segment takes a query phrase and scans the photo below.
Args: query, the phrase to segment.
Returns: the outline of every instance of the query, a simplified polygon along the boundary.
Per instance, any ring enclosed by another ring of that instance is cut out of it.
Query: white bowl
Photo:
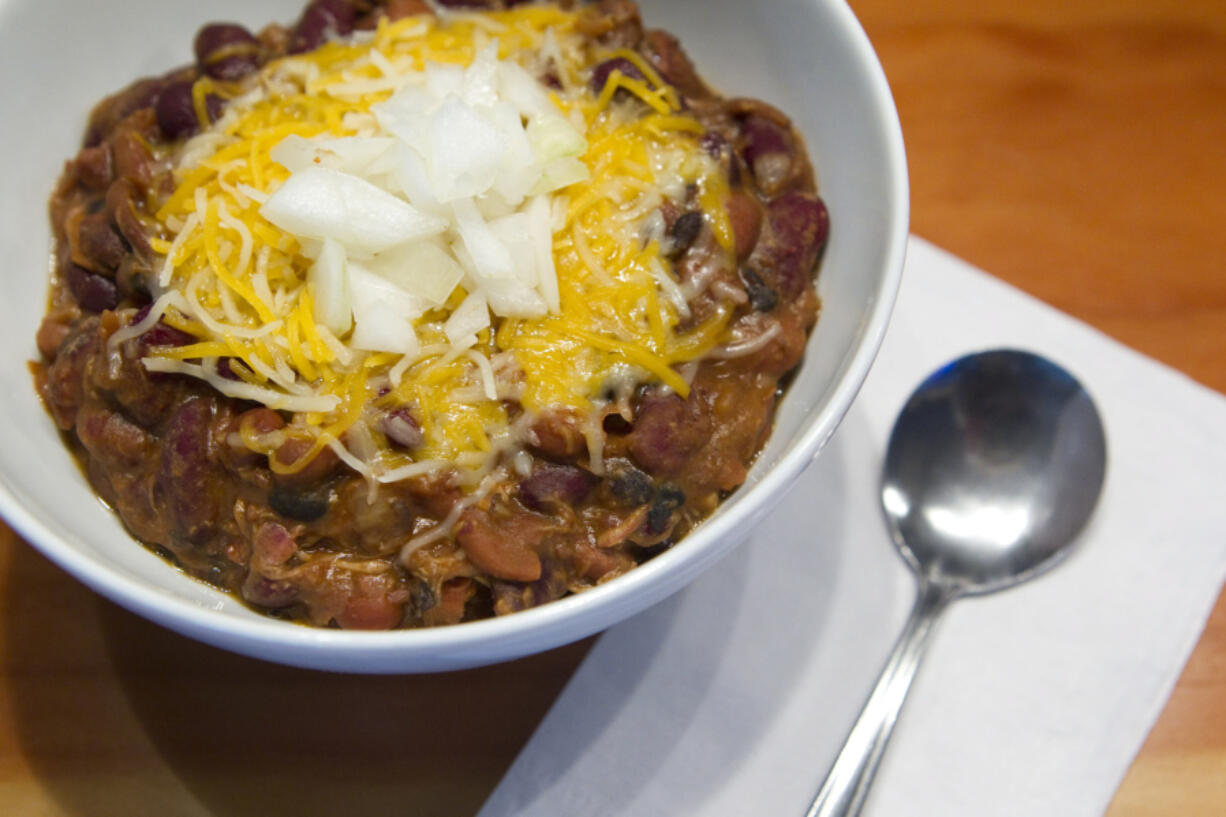
[[[187,576],[133,540],[94,495],[36,396],[26,362],[38,357],[33,339],[45,305],[50,237],[46,202],[64,161],[76,153],[87,113],[95,102],[133,80],[190,61],[192,37],[200,24],[233,19],[253,27],[295,20],[303,0],[218,0],[204,5],[151,0],[0,0],[0,58],[6,126],[0,136],[8,177],[0,203],[0,227],[7,295],[0,304],[4,356],[0,363],[0,514],[29,542],[92,589],[138,614],[199,640],[244,654],[304,667],[357,672],[422,672],[461,668],[506,660],[580,639],[632,615],[677,590],[731,549],[775,504],[820,450],[850,406],[882,339],[901,273],[908,220],[907,182],[902,138],[893,101],[871,46],[847,5],[837,0],[798,0],[769,3],[711,3],[704,0],[642,0],[645,21],[676,33],[705,77],[727,94],[763,98],[790,114],[805,135],[833,225],[818,284],[825,305],[802,367],[779,409],[773,434],[743,487],[677,546],[625,576],[587,592],[507,617],[433,629],[373,633],[315,629],[263,617],[229,596]]]

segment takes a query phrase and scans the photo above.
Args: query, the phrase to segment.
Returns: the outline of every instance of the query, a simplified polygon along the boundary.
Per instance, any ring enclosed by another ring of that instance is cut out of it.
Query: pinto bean
[[[134,112],[143,108],[151,107],[164,82],[160,79],[146,79],[137,82],[125,89],[105,99],[94,108],[90,115],[83,143],[88,147],[98,146],[109,136],[116,126]]]
[[[194,51],[199,69],[212,78],[228,82],[238,80],[259,68],[261,44],[245,27],[231,23],[216,23],[202,27],[194,40]]]
[[[429,7],[423,0],[389,0],[386,9],[386,16],[389,21],[394,21],[407,17],[432,13]]]
[[[108,144],[104,143],[91,147],[82,148],[73,162],[73,167],[79,182],[85,189],[97,192],[102,192],[106,190],[113,179],[112,153]]]
[[[78,226],[76,240],[77,262],[95,272],[113,272],[120,264],[126,254],[126,248],[122,239],[112,226],[104,212],[82,217]]]
[[[471,508],[461,516],[455,532],[456,540],[471,562],[479,569],[497,578],[513,581],[528,582],[540,579],[542,570],[541,560],[534,548],[541,540],[549,528],[548,520],[530,513],[515,514],[505,518],[493,518],[489,512],[476,508]]]
[[[85,398],[85,383],[82,375],[91,360],[99,351],[102,341],[98,318],[92,317],[80,322],[68,332],[58,348],[54,362],[47,370],[47,375],[42,389],[44,399],[58,426],[64,431],[74,428],[76,415]]]
[[[105,201],[106,211],[122,237],[127,241],[128,245],[145,259],[151,258],[153,254],[148,239],[147,231],[138,214],[136,205],[137,193],[133,182],[127,178],[119,178],[109,187]]]
[[[597,480],[592,474],[577,467],[547,463],[542,463],[525,479],[520,483],[518,496],[521,503],[535,511],[544,512],[557,505],[566,506],[575,506],[587,497]]]
[[[156,485],[165,501],[174,532],[188,542],[199,544],[207,540],[215,530],[221,504],[220,495],[221,484],[210,461],[210,424],[216,410],[213,398],[193,397],[181,404],[167,423]]]
[[[709,435],[705,415],[694,416],[684,399],[673,393],[653,390],[644,393],[637,408],[632,432],[628,435],[630,455],[639,466],[651,474],[668,476],[678,472]]]
[[[59,348],[71,330],[72,315],[61,312],[52,312],[43,318],[36,335],[36,343],[39,351],[43,358],[52,361],[56,358]]]
[[[736,253],[738,260],[742,261],[749,256],[757,242],[761,232],[763,216],[762,207],[756,198],[740,190],[730,193],[726,207],[733,234]]]
[[[581,456],[586,450],[586,441],[581,428],[582,420],[575,412],[565,409],[545,410],[531,428],[530,440],[536,440],[530,445],[533,450],[547,457],[560,460],[569,460]]]
[[[121,179],[127,179],[147,189],[152,182],[154,174],[152,151],[144,138],[135,128],[128,128],[125,124],[120,127],[111,138],[115,175]]]
[[[331,448],[323,447],[314,458],[298,471],[293,473],[274,473],[274,480],[277,485],[288,488],[299,488],[315,485],[324,481],[338,469],[340,461]],[[280,464],[287,466],[297,462],[313,445],[313,441],[300,437],[288,437],[269,458],[274,459]]]
[[[75,428],[77,436],[90,455],[108,467],[116,470],[137,469],[147,461],[155,443],[151,435],[123,415],[101,406],[91,404],[78,413]]]
[[[343,609],[335,618],[337,625],[344,629],[379,630],[393,629],[401,623],[404,615],[404,603],[408,597],[408,593],[399,591],[395,578],[388,574],[357,575],[353,580],[350,592]]]
[[[666,81],[677,88],[685,96],[697,98],[709,96],[710,92],[699,76],[676,37],[662,30],[648,30],[645,34],[645,40],[652,64]]]
[[[290,53],[301,53],[319,48],[330,36],[343,36],[352,32],[356,21],[356,14],[353,6],[343,0],[314,0],[305,9],[295,29],[291,40]]]
[[[76,300],[85,311],[98,313],[110,309],[114,309],[119,303],[118,289],[113,281],[70,262],[65,271],[65,279],[69,289]]]

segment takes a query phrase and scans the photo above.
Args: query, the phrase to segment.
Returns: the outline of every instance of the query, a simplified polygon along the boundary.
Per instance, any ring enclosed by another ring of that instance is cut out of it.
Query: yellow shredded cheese
[[[678,369],[721,346],[731,314],[725,309],[695,326],[659,240],[645,232],[646,219],[665,202],[695,196],[720,247],[731,253],[732,237],[724,206],[729,191],[718,166],[698,145],[705,126],[681,110],[677,93],[640,54],[627,50],[603,51],[576,30],[577,13],[543,4],[490,13],[456,13],[381,21],[376,31],[273,62],[242,88],[222,87],[205,77],[194,84],[193,102],[201,122],[209,122],[207,96],[220,93],[229,100],[224,115],[182,149],[174,190],[155,211],[164,235],[150,244],[164,258],[158,283],[173,299],[159,299],[161,319],[194,336],[197,343],[151,350],[148,368],[199,376],[225,392],[295,413],[286,433],[308,437],[313,444],[292,464],[269,458],[276,473],[298,471],[328,446],[375,485],[460,464],[469,485],[480,485],[522,441],[522,423],[512,423],[502,399],[511,394],[530,415],[558,405],[588,411],[605,399],[608,380],[632,373],[639,382],[660,382],[685,397],[691,388]],[[370,109],[395,93],[405,73],[432,64],[467,65],[494,40],[500,59],[515,61],[538,76],[547,69],[562,82],[548,97],[586,139],[588,178],[555,195],[553,255],[558,309],[540,318],[499,318],[469,346],[451,344],[441,327],[468,294],[458,286],[444,305],[415,321],[421,351],[414,357],[356,350],[314,318],[317,293],[306,282],[311,260],[297,240],[261,217],[260,207],[290,176],[269,154],[283,139],[369,135],[375,121]],[[377,426],[379,413],[409,406],[423,433],[423,444],[409,453],[387,445]],[[640,70],[641,80],[614,70],[597,94],[583,81],[594,65],[612,57],[623,57]],[[379,446],[364,460],[344,445],[346,432],[360,422]],[[229,358],[232,378],[221,378],[215,362]]]

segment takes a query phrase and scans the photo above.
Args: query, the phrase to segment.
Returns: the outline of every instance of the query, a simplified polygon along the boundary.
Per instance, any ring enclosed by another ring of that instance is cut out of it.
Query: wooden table
[[[1210,0],[855,0],[853,4],[880,53],[901,110],[912,175],[913,231],[1217,390],[1226,391],[1226,91],[1226,2]],[[590,641],[497,668],[440,676],[363,679],[288,669],[230,655],[175,636],[100,600],[3,529],[0,536],[0,813],[19,815],[141,815],[473,814],[590,646]],[[1226,602],[1221,600],[1169,703],[1108,812],[1111,817],[1220,814],[1226,811]]]

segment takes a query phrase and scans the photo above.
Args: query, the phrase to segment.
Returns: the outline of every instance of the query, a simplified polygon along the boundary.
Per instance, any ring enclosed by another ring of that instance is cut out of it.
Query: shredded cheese
[[[312,439],[312,446],[294,463],[269,462],[275,472],[296,472],[327,446],[374,486],[459,467],[474,502],[504,460],[521,450],[526,418],[556,405],[578,409],[595,419],[585,427],[593,470],[601,470],[599,411],[612,382],[623,393],[627,376],[689,394],[688,364],[711,354],[735,355],[742,347],[727,343],[728,309],[692,325],[689,303],[647,226],[664,201],[694,195],[725,253],[734,245],[724,206],[728,191],[717,164],[698,147],[705,126],[681,110],[678,94],[641,55],[627,50],[603,51],[576,30],[577,13],[543,4],[490,13],[450,12],[380,22],[378,29],[273,62],[242,88],[221,87],[206,78],[196,81],[192,98],[201,122],[208,122],[207,97],[214,92],[230,97],[224,115],[179,149],[175,188],[155,212],[162,231],[150,244],[162,257],[157,281],[160,293],[145,319],[114,332],[113,345],[137,336],[162,319],[195,337],[193,344],[151,349],[143,364],[151,371],[179,373],[204,380],[222,393],[294,414],[285,433]],[[364,351],[314,318],[321,293],[306,281],[318,248],[272,225],[260,211],[291,174],[269,155],[287,136],[334,139],[379,133],[372,108],[389,99],[427,65],[469,66],[493,42],[499,59],[514,61],[535,77],[550,71],[563,87],[547,94],[556,111],[584,135],[586,178],[526,208],[530,224],[550,226],[554,241],[529,248],[546,274],[539,285],[548,313],[538,317],[495,317],[487,330],[452,341],[443,328],[467,293],[463,287],[412,322],[420,346],[414,354]],[[422,429],[423,444],[410,452],[394,449],[377,430],[379,412],[409,406]],[[583,81],[595,64],[616,56],[631,61],[643,80],[615,71],[595,94]],[[409,542],[404,555],[446,533],[442,524]],[[518,400],[522,419],[512,423],[503,401]],[[217,367],[224,358],[236,379],[221,377]]]

